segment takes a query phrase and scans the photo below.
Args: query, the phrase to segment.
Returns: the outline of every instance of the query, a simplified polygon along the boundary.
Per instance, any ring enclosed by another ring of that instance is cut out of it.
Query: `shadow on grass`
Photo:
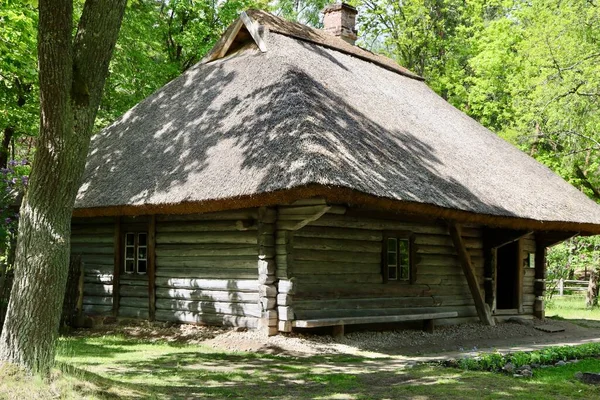
[[[150,398],[161,399],[221,398],[282,399],[314,399],[333,398],[356,399],[413,398],[435,399],[458,398],[521,398],[525,399],[588,398],[598,395],[597,389],[583,385],[567,377],[572,375],[572,371],[559,379],[550,377],[550,371],[544,371],[543,379],[521,380],[504,375],[482,372],[471,372],[432,366],[421,366],[411,369],[401,369],[394,365],[392,359],[371,359],[362,357],[338,355],[296,358],[260,354],[211,352],[189,346],[189,351],[181,351],[179,346],[160,346],[160,354],[141,349],[139,357],[131,359],[106,359],[106,364],[100,367],[86,365],[86,370],[67,363],[60,363],[61,369],[66,373],[93,383],[100,387],[110,389],[124,399]],[[72,361],[85,358],[85,354],[75,354]]]

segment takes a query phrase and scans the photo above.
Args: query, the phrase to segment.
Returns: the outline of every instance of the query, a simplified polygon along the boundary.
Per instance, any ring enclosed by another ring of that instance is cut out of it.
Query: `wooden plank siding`
[[[156,215],[155,264],[156,275],[155,282],[155,320],[166,321],[233,326],[258,327],[262,312],[259,293],[258,270],[259,253],[258,238],[258,209],[250,209],[225,212],[190,215]],[[274,245],[272,240],[262,240],[261,245],[267,244],[265,251],[269,253],[268,244]]]
[[[71,255],[80,255],[84,266],[84,284],[83,311],[88,314],[95,315],[107,315],[112,312],[113,296],[114,246],[114,218],[89,218],[87,219],[73,219],[71,238]]]
[[[294,296],[278,295],[278,301],[286,301],[293,310],[295,319],[310,319],[357,316],[398,315],[436,312],[457,311],[459,317],[440,321],[440,325],[478,320],[474,302],[446,225],[441,222],[404,221],[389,218],[373,217],[366,213],[362,216],[360,211],[354,209],[350,214],[328,213],[297,231],[289,232],[277,230],[277,277],[294,281]],[[383,283],[382,270],[382,240],[384,231],[403,231],[415,233],[416,276],[413,284],[406,282],[393,282]],[[462,233],[467,251],[471,258],[476,280],[483,291],[484,273],[482,230],[475,226],[465,226]]]

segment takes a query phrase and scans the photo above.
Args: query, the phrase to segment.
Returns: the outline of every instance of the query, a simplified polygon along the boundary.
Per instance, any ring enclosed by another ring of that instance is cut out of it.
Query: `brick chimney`
[[[355,27],[355,23],[357,14],[357,9],[343,2],[327,6],[322,12],[324,16],[323,22],[325,31],[333,35],[341,38],[350,44],[354,45],[357,38],[357,32]]]

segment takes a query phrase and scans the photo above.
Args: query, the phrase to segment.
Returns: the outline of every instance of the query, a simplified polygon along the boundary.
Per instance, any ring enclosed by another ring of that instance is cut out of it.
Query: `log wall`
[[[332,208],[320,218],[293,232],[277,231],[278,277],[293,282],[293,295],[283,296],[280,282],[278,300],[286,300],[287,316],[297,319],[310,319],[351,316],[366,316],[454,311],[458,311],[459,317],[451,320],[440,320],[440,324],[478,320],[476,309],[447,228],[445,224],[433,222],[405,222],[388,218],[363,215],[355,211],[349,215],[337,208]],[[393,282],[383,283],[382,270],[382,240],[384,231],[409,231],[415,234],[414,242],[416,249],[416,278],[414,283],[404,282]],[[471,258],[479,285],[483,289],[483,253],[482,230],[474,226],[466,226],[461,231]],[[283,310],[279,307],[280,319]]]
[[[72,219],[71,254],[81,256],[84,267],[84,288],[83,309],[85,313],[95,315],[110,314],[112,310],[113,298],[114,247],[114,218],[89,218],[85,219]]]
[[[534,281],[535,277],[535,265],[530,263],[530,254],[536,254],[536,243],[534,235],[530,234],[520,240],[522,240],[522,252],[524,267],[523,290],[523,314],[533,314],[535,299]]]
[[[258,209],[250,209],[227,212],[176,216],[156,216],[156,320],[208,324],[251,327],[256,328],[262,315],[261,297],[259,293],[258,268],[259,253],[258,240]]]

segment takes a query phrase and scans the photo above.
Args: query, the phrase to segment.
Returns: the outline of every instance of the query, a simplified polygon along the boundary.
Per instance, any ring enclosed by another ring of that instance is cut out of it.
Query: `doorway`
[[[516,241],[497,248],[496,281],[496,310],[518,309],[518,284],[519,280],[517,274],[519,273],[518,262],[520,260],[519,253],[520,245]]]

